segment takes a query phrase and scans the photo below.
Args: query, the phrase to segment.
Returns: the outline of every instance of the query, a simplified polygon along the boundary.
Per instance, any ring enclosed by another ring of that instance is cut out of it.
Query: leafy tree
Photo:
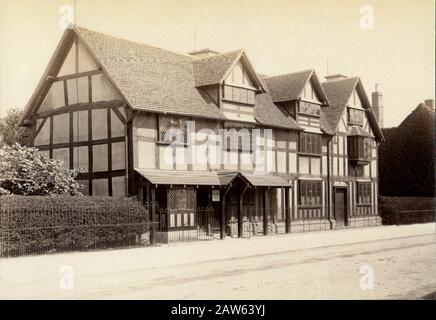
[[[0,119],[0,145],[12,145],[15,143],[22,145],[26,145],[27,143],[30,131],[29,128],[19,126],[24,112],[17,109],[12,109],[8,111],[6,116]]]
[[[6,145],[0,148],[0,192],[2,188],[4,190],[0,193],[6,194],[7,192],[18,195],[49,195],[62,194],[81,195],[79,190],[80,186],[75,180],[78,174],[78,170],[70,170],[63,168],[61,160],[50,159],[35,148],[25,147],[16,143],[11,146]]]

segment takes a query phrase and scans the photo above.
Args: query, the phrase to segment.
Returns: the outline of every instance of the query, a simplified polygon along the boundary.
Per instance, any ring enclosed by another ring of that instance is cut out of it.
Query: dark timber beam
[[[286,222],[285,227],[286,233],[290,233],[291,229],[291,215],[290,196],[290,192],[291,188],[287,187],[284,189],[285,195],[285,224]]]
[[[88,71],[79,73],[71,74],[54,78],[50,78],[49,80],[54,81],[52,82],[71,80],[69,79],[74,79],[82,77],[94,75],[103,73],[102,72],[102,70],[91,70],[93,71]]]

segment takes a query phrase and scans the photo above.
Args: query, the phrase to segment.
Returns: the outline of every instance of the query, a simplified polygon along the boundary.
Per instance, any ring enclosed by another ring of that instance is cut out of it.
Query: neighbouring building
[[[31,144],[50,157],[63,160],[67,168],[83,168],[77,180],[86,187],[85,194],[119,196],[135,195],[145,203],[158,203],[164,214],[152,212],[150,217],[157,223],[164,224],[163,231],[167,233],[177,230],[194,231],[203,228],[222,237],[327,229],[380,224],[377,207],[378,185],[378,144],[384,140],[376,116],[359,77],[330,76],[323,84],[313,70],[267,77],[257,73],[244,50],[221,53],[207,49],[181,54],[116,38],[77,27],[66,30],[44,74],[26,108],[22,124],[32,128]],[[205,219],[197,208],[211,208],[212,214]]]
[[[398,127],[390,128],[384,128],[383,133],[386,140],[380,148],[379,154],[380,162],[380,195],[384,196],[399,197],[435,197],[435,111],[434,100],[429,99],[418,105],[402,122]]]

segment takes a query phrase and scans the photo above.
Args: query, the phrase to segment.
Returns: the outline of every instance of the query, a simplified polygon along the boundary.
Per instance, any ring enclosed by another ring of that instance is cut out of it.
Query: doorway
[[[347,189],[345,188],[334,188],[334,215],[336,222],[336,227],[340,228],[348,225],[347,206]]]

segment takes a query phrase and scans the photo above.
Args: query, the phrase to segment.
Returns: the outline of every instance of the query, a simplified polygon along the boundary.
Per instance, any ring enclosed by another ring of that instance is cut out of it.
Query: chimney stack
[[[347,77],[341,74],[335,74],[333,75],[325,76],[325,78],[328,82],[340,80],[347,79]]]
[[[426,105],[433,109],[434,111],[435,107],[435,103],[434,99],[427,99],[424,101],[425,105]]]
[[[384,113],[383,107],[383,103],[382,99],[383,97],[382,93],[378,90],[378,84],[376,84],[375,87],[375,92],[372,92],[372,107],[374,112],[380,128],[383,128],[384,124],[383,123],[383,111]]]
[[[187,53],[190,55],[192,55],[201,59],[202,58],[214,56],[219,54],[220,53],[214,50],[208,49],[210,48],[204,48],[206,49],[197,50],[189,52]]]

